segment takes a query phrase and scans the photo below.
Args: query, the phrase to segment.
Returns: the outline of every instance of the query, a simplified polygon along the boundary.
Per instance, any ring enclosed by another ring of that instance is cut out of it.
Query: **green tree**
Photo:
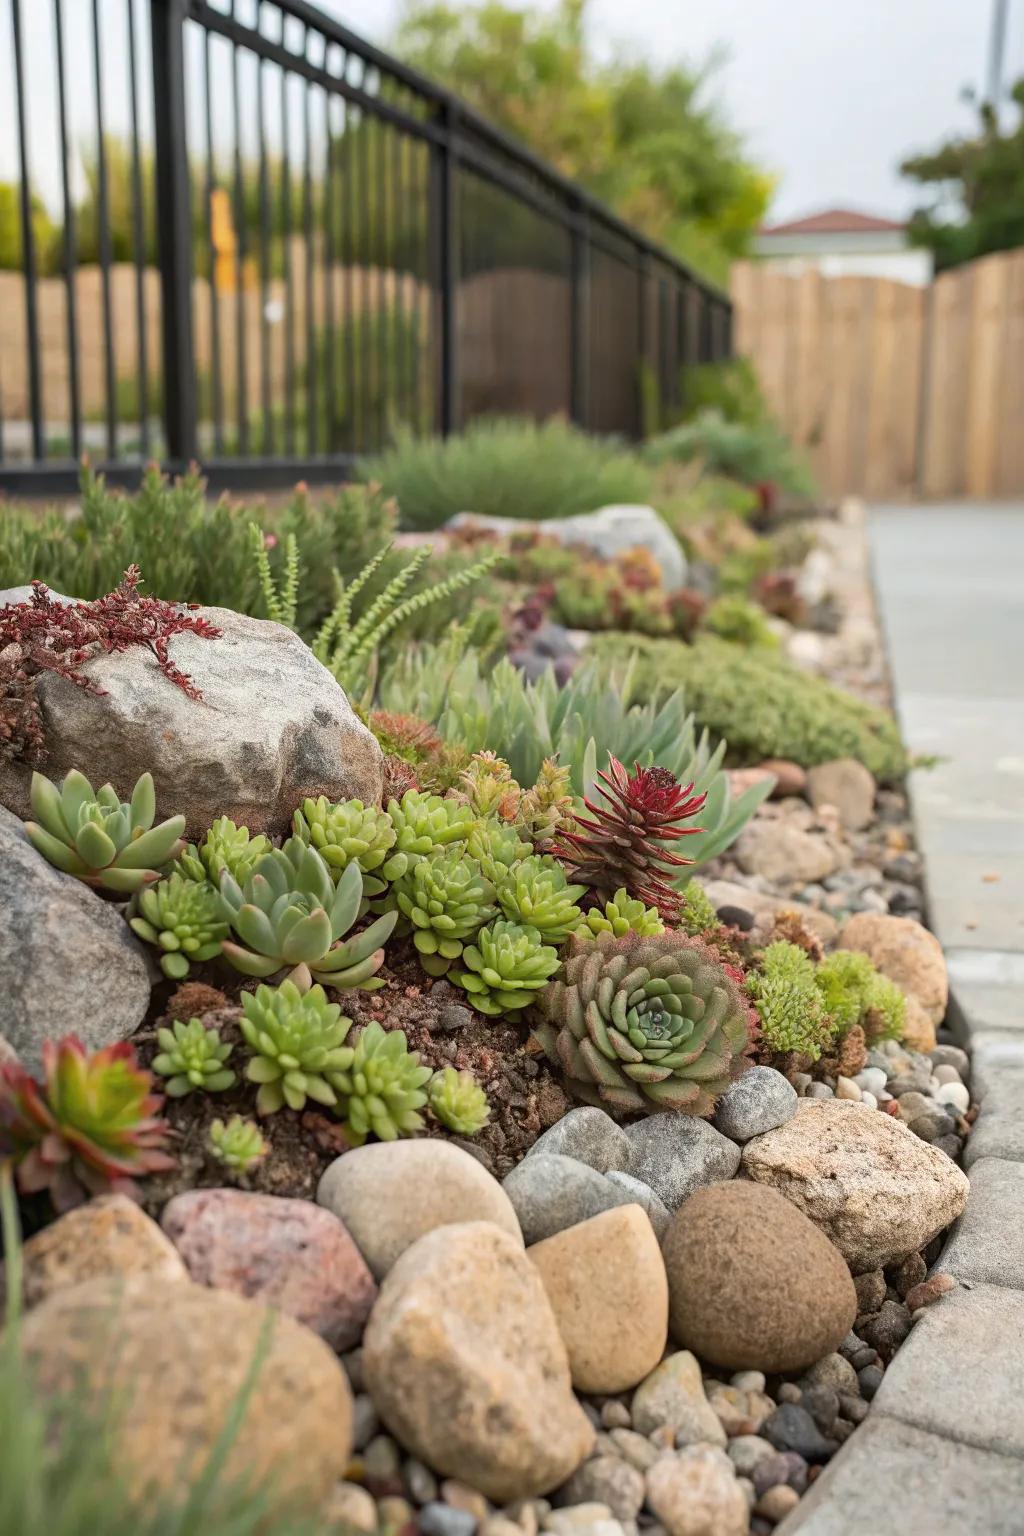
[[[902,174],[932,190],[931,202],[915,211],[909,227],[913,241],[934,251],[937,269],[949,268],[990,252],[1024,246],[1024,77],[1013,86],[1014,121],[1004,129],[989,103],[978,107],[978,130],[972,135],[948,140],[934,151],[907,160],[901,167]]]
[[[396,35],[395,50],[425,73],[439,80],[490,119],[613,207],[618,213],[716,278],[725,277],[730,259],[744,254],[771,198],[772,180],[747,159],[741,141],[706,96],[710,71],[675,64],[663,69],[637,59],[602,67],[587,49],[585,34],[586,0],[562,0],[553,12],[524,9],[495,0],[482,0],[465,8],[435,0],[412,0]]]

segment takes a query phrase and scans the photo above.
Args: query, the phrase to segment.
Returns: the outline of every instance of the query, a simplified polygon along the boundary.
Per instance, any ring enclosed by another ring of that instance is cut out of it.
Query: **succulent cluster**
[[[187,1022],[177,1019],[170,1028],[159,1028],[157,1035],[160,1051],[152,1063],[153,1071],[166,1079],[166,1091],[169,1097],[182,1097],[195,1090],[210,1092],[226,1091],[237,1081],[235,1072],[225,1065],[233,1050],[232,1045],[222,1043],[217,1029],[205,1027],[201,1019],[193,1018]]]
[[[304,990],[288,979],[275,989],[262,984],[254,993],[242,993],[243,1017],[240,1024],[245,1041],[253,1053],[246,1068],[247,1079],[260,1085],[257,1097],[257,1112],[266,1116],[286,1105],[293,1110],[303,1110],[308,1097],[323,1105],[337,1105],[338,1074],[351,1063],[353,1051],[344,1043],[352,1021],[341,1014],[340,1006],[329,1002],[322,987],[316,985]]]
[[[906,1014],[906,998],[899,987],[876,969],[869,957],[859,952],[839,949],[826,956],[814,971],[824,1010],[831,1016],[834,1035],[841,1040],[853,1027],[860,1026],[869,1041],[887,1038],[898,1039],[902,1033]]]
[[[216,1117],[211,1124],[208,1135],[208,1146],[210,1154],[231,1173],[245,1175],[261,1162],[269,1152],[269,1145],[254,1122],[236,1114],[227,1121]]]
[[[30,795],[33,819],[25,824],[28,837],[38,852],[53,865],[88,884],[123,893],[132,893],[158,880],[163,869],[181,851],[185,817],[178,815],[154,826],[156,811],[154,781],[148,772],[139,777],[129,802],[121,802],[110,783],[96,791],[84,774],[72,769],[59,788],[39,772],[33,772]]]
[[[190,963],[211,960],[220,954],[223,941],[228,935],[227,909],[218,891],[211,884],[197,882],[178,873],[172,875],[136,893],[130,925],[137,936],[161,949],[160,967],[169,978],[181,980],[188,974]]]
[[[416,860],[408,871],[393,886],[393,897],[404,920],[412,928],[413,940],[424,969],[431,975],[440,976],[462,955],[464,946],[497,913],[493,904],[494,888],[483,876],[478,862],[459,851],[452,851],[445,854]]]
[[[158,1114],[164,1099],[152,1093],[153,1076],[139,1067],[133,1047],[124,1041],[90,1054],[78,1038],[70,1034],[58,1042],[44,1041],[42,1081],[37,1081],[17,1062],[0,1067],[0,1155],[13,1159],[18,1187],[25,1195],[48,1191],[58,1213],[83,1202],[90,1195],[109,1192],[135,1194],[135,1178],[171,1169],[176,1165],[166,1150],[169,1132]]]
[[[703,887],[696,880],[691,878],[682,889],[679,919],[679,926],[692,936],[698,936],[718,926],[719,921],[716,909],[708,897]]]
[[[349,1052],[349,1065],[337,1075],[338,1090],[344,1096],[345,1133],[354,1145],[361,1145],[372,1131],[381,1141],[393,1140],[421,1129],[424,1123],[419,1112],[427,1103],[425,1087],[432,1075],[430,1067],[420,1065],[419,1052],[410,1052],[404,1030],[385,1031],[378,1023],[372,1022],[364,1027],[354,1047]]]
[[[452,799],[410,790],[398,801],[392,799],[387,809],[396,834],[396,851],[411,856],[425,856],[439,851],[451,844],[465,841],[479,819],[469,805]]]
[[[561,974],[537,999],[541,1022],[533,1034],[551,1060],[563,1070],[575,1095],[621,1112],[673,1109],[696,1115],[710,1115],[717,1097],[743,1068],[749,1038],[743,998],[729,973],[703,945],[674,931],[650,937],[599,935],[589,943],[574,946]]]
[[[459,1135],[469,1137],[477,1134],[489,1120],[490,1112],[486,1094],[469,1072],[449,1066],[433,1074],[427,1089],[429,1109],[445,1127]]]
[[[780,939],[768,945],[760,954],[757,967],[748,974],[746,986],[760,1019],[762,1040],[775,1053],[795,1053],[816,1062],[834,1035],[833,1022],[825,1008],[816,978],[816,967],[805,949]]]
[[[462,968],[451,972],[451,979],[467,993],[474,1007],[487,1015],[518,1014],[537,999],[537,995],[561,964],[557,949],[546,944],[536,928],[499,920],[481,929],[474,943],[463,950]]]
[[[318,851],[336,882],[349,864],[355,862],[363,873],[363,895],[366,900],[381,895],[389,883],[405,872],[409,862],[406,853],[392,853],[398,836],[394,823],[388,813],[355,799],[333,804],[321,795],[317,800],[306,799],[293,816],[293,831],[300,840]]]
[[[218,886],[221,874],[226,869],[238,883],[243,884],[247,880],[259,858],[270,851],[272,844],[264,834],[250,835],[247,827],[237,825],[230,817],[222,816],[213,823],[200,844],[188,844],[177,860],[176,872],[195,882],[209,881]]]
[[[602,905],[594,905],[586,911],[574,930],[575,938],[586,941],[603,933],[619,938],[631,932],[643,936],[651,936],[665,931],[656,907],[646,907],[642,901],[631,899],[624,887],[619,889]]]
[[[569,884],[561,866],[551,856],[533,855],[516,864],[498,888],[498,901],[502,911],[509,921],[536,929],[546,944],[556,945],[564,943],[580,921],[582,916],[578,901],[586,892],[586,886]]]

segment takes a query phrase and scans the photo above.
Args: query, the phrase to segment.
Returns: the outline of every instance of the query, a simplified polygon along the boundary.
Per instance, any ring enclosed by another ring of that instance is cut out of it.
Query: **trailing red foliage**
[[[39,674],[54,671],[87,692],[101,695],[104,691],[80,669],[96,655],[122,652],[135,645],[144,645],[152,652],[163,674],[192,700],[201,700],[201,691],[170,659],[167,648],[170,637],[187,631],[213,640],[222,632],[190,609],[196,605],[177,605],[138,592],[141,574],[137,565],[131,565],[114,591],[94,601],[58,602],[42,582],[33,580],[30,600],[0,608],[0,756],[34,759],[43,755],[45,743],[35,686]]]

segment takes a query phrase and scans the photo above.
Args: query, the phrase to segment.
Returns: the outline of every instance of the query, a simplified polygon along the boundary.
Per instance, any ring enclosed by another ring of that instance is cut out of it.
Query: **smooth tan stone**
[[[840,930],[839,947],[866,953],[879,970],[896,982],[909,995],[915,997],[935,1025],[941,1024],[947,1007],[949,986],[946,963],[940,941],[920,923],[910,918],[878,913],[859,913],[848,919]]]
[[[159,1280],[188,1282],[188,1271],[173,1245],[153,1220],[133,1200],[122,1194],[98,1197],[66,1213],[26,1241],[23,1252],[25,1306],[33,1307],[55,1292],[102,1276],[146,1276]]]

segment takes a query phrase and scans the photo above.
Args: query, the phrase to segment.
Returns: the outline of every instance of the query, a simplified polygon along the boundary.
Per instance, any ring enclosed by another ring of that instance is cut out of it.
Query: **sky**
[[[658,61],[705,61],[717,44],[729,51],[714,87],[735,126],[746,134],[752,154],[779,177],[773,217],[788,217],[826,206],[852,206],[889,216],[903,215],[913,208],[916,188],[899,177],[896,166],[910,153],[933,146],[952,131],[969,129],[973,112],[959,100],[963,86],[984,87],[987,62],[991,0],[591,0],[591,41],[604,58],[637,52]],[[385,43],[400,13],[400,0],[326,0],[325,8],[370,40]],[[1024,0],[1010,0],[1005,79],[1024,74]]]

